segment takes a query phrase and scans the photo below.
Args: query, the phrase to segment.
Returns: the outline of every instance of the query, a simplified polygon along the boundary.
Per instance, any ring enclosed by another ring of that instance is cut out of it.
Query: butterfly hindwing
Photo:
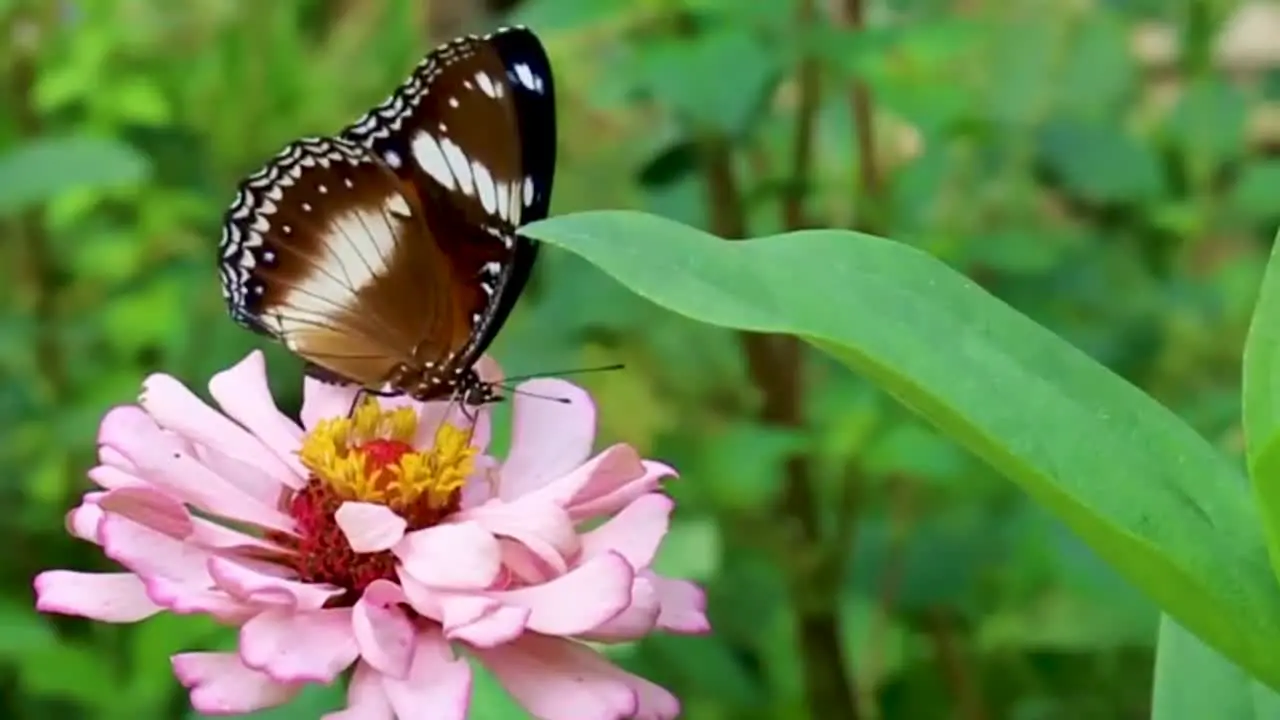
[[[448,288],[447,262],[422,221],[422,209],[411,188],[362,147],[339,139],[306,139],[291,144],[265,168],[243,182],[224,226],[222,269],[224,293],[239,321],[277,338],[298,355],[333,372],[365,384],[378,384],[396,365],[410,360],[414,348],[425,337],[441,337],[440,348],[465,340],[467,323]]]

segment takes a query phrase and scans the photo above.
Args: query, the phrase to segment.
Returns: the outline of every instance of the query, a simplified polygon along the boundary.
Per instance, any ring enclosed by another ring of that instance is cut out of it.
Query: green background
[[[34,614],[30,578],[43,568],[108,569],[94,549],[65,535],[62,516],[86,485],[97,421],[108,406],[133,399],[145,374],[164,370],[197,386],[262,342],[225,318],[214,269],[218,224],[236,181],[297,135],[330,133],[382,99],[429,47],[457,32],[489,29],[511,16],[535,26],[553,57],[560,102],[561,144],[553,213],[603,208],[637,208],[734,237],[825,225],[874,232],[928,251],[1156,397],[1242,466],[1239,356],[1280,209],[1280,10],[1272,3],[1063,0],[933,0],[744,2],[740,0],[531,0],[500,8],[463,0],[91,1],[0,0],[0,462],[0,539],[10,551],[0,573],[0,714],[11,717],[190,718],[166,659],[174,651],[227,645],[234,638],[203,620],[164,616],[126,628]],[[808,709],[806,697],[849,699],[861,718],[1051,719],[1148,717],[1158,616],[1155,607],[1017,489],[826,357],[692,323],[646,303],[573,255],[548,249],[532,285],[495,348],[509,373],[525,375],[623,361],[625,371],[581,377],[602,406],[602,444],[622,438],[683,471],[671,489],[680,506],[659,569],[706,584],[715,635],[697,638],[658,637],[614,650],[618,662],[675,690],[691,719],[855,717],[848,703]],[[273,384],[286,408],[299,403],[299,362],[269,346]],[[264,717],[308,719],[341,702],[341,690],[321,688]],[[478,681],[474,718],[523,718],[489,680]],[[771,353],[783,372],[759,367]]]

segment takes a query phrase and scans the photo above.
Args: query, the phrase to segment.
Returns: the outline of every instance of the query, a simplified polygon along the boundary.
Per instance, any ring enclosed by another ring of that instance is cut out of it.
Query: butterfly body
[[[486,36],[461,38],[433,51],[388,99],[334,137],[296,140],[243,182],[224,220],[220,264],[223,291],[231,316],[244,326],[277,339],[308,362],[309,372],[322,379],[403,393],[420,400],[456,398],[473,405],[497,399],[492,387],[482,382],[473,368],[509,315],[533,268],[538,246],[517,232],[519,226],[547,215],[554,169],[556,143],[553,88],[549,63],[537,38],[524,28],[507,28]]]

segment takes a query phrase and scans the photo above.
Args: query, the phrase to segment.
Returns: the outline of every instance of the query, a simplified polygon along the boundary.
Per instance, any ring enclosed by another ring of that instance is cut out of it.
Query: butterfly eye
[[[518,226],[547,216],[557,152],[554,89],[550,65],[541,43],[529,29],[512,26],[481,37],[462,37],[432,51],[386,101],[334,136],[296,140],[243,181],[224,218],[219,267],[222,291],[231,316],[242,325],[278,340],[306,360],[311,372],[373,388],[387,386],[421,400],[454,397],[473,405],[495,401],[497,393],[479,380],[472,368],[500,330],[522,292],[537,258],[537,245],[517,233]]]

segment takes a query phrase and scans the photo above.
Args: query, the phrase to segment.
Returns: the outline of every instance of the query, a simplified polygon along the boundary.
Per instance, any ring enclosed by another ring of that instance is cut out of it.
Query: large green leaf
[[[1277,258],[1280,248],[1278,243],[1273,248],[1251,322],[1244,354],[1243,371],[1243,417],[1250,477],[1261,515],[1276,576],[1280,578],[1280,262]]]
[[[1203,720],[1207,718],[1228,718],[1243,720],[1280,720],[1280,695],[1251,679],[1246,673],[1214,651],[1166,616],[1161,620],[1152,703],[1152,720]]]
[[[905,245],[844,231],[809,231],[742,242],[728,242],[674,222],[635,212],[597,212],[557,217],[525,227],[528,235],[579,254],[643,297],[688,317],[719,326],[799,335],[845,362],[1016,482],[1065,521],[1103,557],[1189,629],[1273,687],[1280,688],[1280,591],[1271,575],[1262,533],[1241,474],[1175,415],[1049,331],[1015,311],[933,257]]]

